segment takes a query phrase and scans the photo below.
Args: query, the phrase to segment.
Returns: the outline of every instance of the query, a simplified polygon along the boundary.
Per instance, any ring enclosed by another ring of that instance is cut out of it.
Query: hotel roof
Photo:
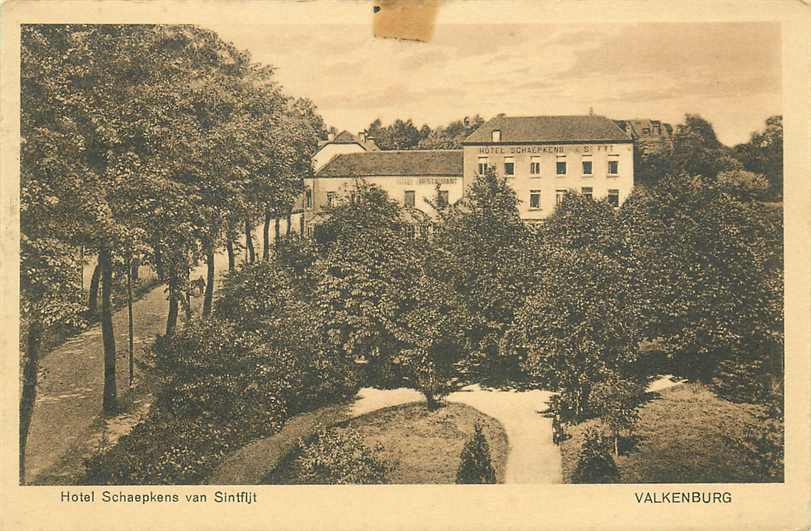
[[[535,142],[539,143],[548,142],[586,142],[590,141],[613,142],[631,142],[630,138],[614,121],[602,116],[593,115],[539,116],[512,117],[500,115],[489,120],[464,140],[463,144],[502,144]],[[492,142],[492,133],[495,129],[501,131],[501,142]]]
[[[377,151],[341,154],[335,156],[316,173],[316,177],[360,177],[383,176],[419,176],[424,175],[447,176],[461,176],[463,172],[463,150],[400,150],[398,151]]]

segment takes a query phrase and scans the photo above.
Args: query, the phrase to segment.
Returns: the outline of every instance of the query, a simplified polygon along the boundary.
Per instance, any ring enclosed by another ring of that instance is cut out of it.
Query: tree
[[[572,475],[572,483],[617,483],[620,479],[620,475],[615,463],[608,449],[602,434],[593,427],[586,430],[577,460],[576,467]]]
[[[583,249],[576,251],[559,249],[550,250],[540,280],[518,310],[502,343],[502,348],[520,361],[525,369],[539,384],[561,390],[561,399],[573,410],[576,419],[583,419],[589,410],[589,398],[592,388],[610,371],[626,374],[633,373],[639,354],[638,344],[640,337],[637,321],[639,313],[629,282],[629,272],[616,262],[594,251]]]
[[[37,392],[40,352],[43,340],[51,330],[61,325],[83,326],[81,317],[83,308],[81,291],[78,286],[79,280],[75,274],[77,267],[73,250],[70,246],[52,238],[42,236],[39,232],[47,227],[51,218],[38,216],[42,213],[36,206],[49,204],[53,199],[35,198],[35,190],[24,182],[21,194],[21,248],[20,311],[21,365],[19,484],[25,483],[25,458],[27,439]],[[46,227],[38,226],[43,221]]]
[[[491,462],[491,456],[487,440],[483,432],[481,424],[477,421],[474,426],[474,432],[465,444],[460,457],[460,463],[457,472],[456,484],[492,484],[496,483],[495,472]]]
[[[772,198],[782,198],[783,188],[783,127],[781,114],[767,118],[764,130],[752,132],[749,142],[735,146],[733,150],[736,157],[743,165],[744,169],[754,173],[766,176],[769,184],[769,191]]]
[[[434,276],[448,283],[454,291],[462,296],[471,320],[467,333],[472,350],[467,362],[480,378],[501,377],[516,373],[517,367],[513,359],[500,355],[498,345],[517,308],[534,282],[538,264],[534,251],[536,244],[532,234],[519,217],[514,189],[502,178],[497,178],[492,169],[484,175],[478,176],[468,188],[463,199],[457,204],[438,210],[439,221],[432,227],[434,251],[430,267]]]
[[[640,398],[644,391],[644,387],[637,382],[621,378],[617,374],[612,374],[595,385],[591,392],[589,399],[591,409],[594,414],[600,417],[609,430],[613,438],[614,454],[619,457],[619,441],[621,433],[632,429],[639,417],[637,412]]]
[[[615,209],[605,199],[597,200],[570,191],[565,193],[562,201],[556,207],[552,215],[547,218],[539,230],[539,236],[545,244],[572,250],[589,249],[613,258],[620,258],[624,253],[624,243],[618,233]]]
[[[674,136],[672,159],[672,169],[675,174],[683,173],[693,176],[701,176],[707,179],[713,179],[722,171],[741,169],[741,165],[732,155],[732,151],[720,143],[711,124],[699,115],[686,114],[684,123],[677,126]]]
[[[729,193],[722,184],[681,176],[667,178],[650,190],[636,190],[620,210],[620,224],[629,250],[630,260],[641,281],[638,299],[643,307],[643,335],[650,339],[660,338],[676,368],[684,376],[710,381],[723,359],[746,360],[761,359],[781,371],[782,349],[783,297],[782,220],[780,211]]]

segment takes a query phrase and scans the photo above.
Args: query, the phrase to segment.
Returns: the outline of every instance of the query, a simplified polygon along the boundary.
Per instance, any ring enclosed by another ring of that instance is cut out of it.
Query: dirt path
[[[26,483],[45,484],[71,484],[83,470],[83,460],[97,447],[101,437],[116,438],[127,432],[149,409],[151,397],[144,385],[138,385],[130,392],[128,388],[128,365],[127,310],[125,306],[114,313],[113,320],[117,353],[117,385],[119,400],[126,409],[117,417],[106,419],[101,418],[101,406],[103,383],[103,352],[100,325],[96,325],[45,355],[41,361],[41,375],[28,438],[26,457]],[[161,284],[133,304],[134,326],[134,351],[136,359],[150,346],[156,335],[164,332],[168,305],[164,288]],[[220,253],[214,257],[218,281],[222,273],[227,270],[227,255]],[[261,228],[257,227],[255,250],[261,259]],[[192,271],[192,278],[205,277],[205,264]],[[193,298],[193,310],[199,313],[202,297]],[[136,368],[136,384],[141,377]],[[282,223],[283,234],[286,226]]]

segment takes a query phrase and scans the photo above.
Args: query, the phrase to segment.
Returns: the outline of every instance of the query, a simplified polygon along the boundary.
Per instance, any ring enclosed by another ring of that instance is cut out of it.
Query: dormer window
[[[491,132],[492,138],[492,142],[501,142],[501,131],[499,130],[495,130]]]

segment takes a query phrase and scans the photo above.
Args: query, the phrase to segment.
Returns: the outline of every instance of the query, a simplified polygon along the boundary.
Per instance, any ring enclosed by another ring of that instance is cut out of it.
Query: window
[[[411,190],[406,190],[404,194],[404,203],[406,207],[414,208],[415,206],[415,191]]]
[[[619,162],[619,160],[615,158],[608,160],[608,175],[613,176],[615,176],[619,174],[618,168]]]
[[[649,128],[643,128],[642,130],[642,134],[645,135],[650,135],[651,131],[651,129]]]
[[[305,192],[305,208],[310,209],[312,209],[313,205],[313,199],[312,190],[308,187]]]
[[[593,173],[592,161],[589,159],[584,159],[582,162],[582,172],[583,176],[591,176]]]
[[[566,190],[564,189],[558,189],[560,190],[556,190],[556,205],[560,205],[562,203],[565,196]]]
[[[448,206],[449,202],[449,192],[446,190],[442,190],[438,191],[438,206],[443,207]]]
[[[326,197],[326,206],[331,207],[335,206],[336,194],[335,192],[327,192]]]
[[[559,175],[566,175],[567,172],[566,161],[565,157],[558,157],[556,163],[556,174]]]
[[[407,238],[412,239],[416,239],[417,234],[416,227],[415,225],[410,224],[406,224],[404,227],[404,231]]]
[[[535,176],[540,176],[541,172],[541,157],[531,157],[530,168],[530,175]]]
[[[541,196],[541,190],[531,190],[530,193],[530,207],[529,205],[530,210],[537,210],[541,208],[540,202]]]
[[[486,173],[488,166],[488,158],[486,157],[479,157],[478,160],[478,171],[479,175],[483,175]]]
[[[511,157],[506,157],[504,164],[504,174],[508,176],[514,175],[515,165],[515,159]]]
[[[491,136],[492,142],[501,142],[501,131],[499,130],[496,130],[492,131]]]
[[[615,189],[609,189],[607,197],[608,198],[608,202],[611,206],[615,207],[619,207],[619,190]]]
[[[581,195],[590,199],[592,199],[593,191],[592,187],[582,187],[581,190]]]

